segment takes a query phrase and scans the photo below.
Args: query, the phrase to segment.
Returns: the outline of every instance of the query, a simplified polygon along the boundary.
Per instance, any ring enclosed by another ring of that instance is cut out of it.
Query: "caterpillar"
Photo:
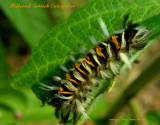
[[[91,97],[87,94],[91,92],[94,87],[98,86],[99,82],[99,79],[104,78],[102,79],[108,80],[114,77],[112,75],[119,75],[119,71],[121,66],[119,63],[120,61],[126,64],[130,70],[132,66],[129,58],[133,53],[142,49],[146,46],[147,42],[146,38],[151,32],[151,30],[144,27],[139,27],[139,25],[135,23],[132,23],[132,21],[128,21],[129,15],[126,15],[123,21],[122,26],[123,30],[115,31],[111,36],[109,33],[107,27],[104,22],[102,18],[99,18],[98,21],[103,32],[106,38],[99,43],[97,42],[92,34],[89,36],[92,44],[95,45],[95,48],[91,49],[87,52],[80,44],[79,48],[84,57],[77,60],[74,58],[72,54],[68,54],[70,59],[74,64],[73,68],[68,69],[64,66],[60,65],[59,66],[66,74],[64,79],[58,76],[54,76],[54,81],[60,82],[60,86],[49,86],[42,83],[40,88],[49,91],[56,91],[57,94],[55,94],[51,97],[47,99],[47,103],[51,105],[56,107],[55,113],[56,117],[60,119],[60,123],[65,124],[69,119],[70,114],[73,114],[73,124],[77,124],[76,123],[80,115],[83,115],[85,119],[89,118],[85,111],[86,104],[90,103]]]

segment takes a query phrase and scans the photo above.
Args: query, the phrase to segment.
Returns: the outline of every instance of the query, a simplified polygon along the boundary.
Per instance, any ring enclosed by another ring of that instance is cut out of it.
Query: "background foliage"
[[[55,0],[42,1],[24,0],[20,1],[16,0],[10,0],[6,1],[0,1],[1,11],[1,21],[0,61],[0,123],[6,124],[9,123],[18,123],[39,122],[48,121],[43,124],[48,124],[53,123],[58,124],[57,119],[53,116],[54,109],[46,105],[43,107],[39,107],[43,104],[41,103],[50,93],[38,89],[38,83],[44,83],[50,85],[54,83],[50,78],[54,75],[58,75],[63,76],[63,74],[57,67],[58,64],[63,64],[69,68],[72,66],[67,56],[71,52],[75,57],[80,57],[78,46],[79,42],[87,49],[94,47],[90,43],[88,35],[92,33],[95,37],[97,41],[102,41],[104,37],[97,21],[99,17],[103,18],[110,32],[110,33],[121,28],[121,22],[125,14],[130,13],[130,20],[152,29],[154,36],[150,39],[158,39],[160,32],[160,0],[150,0],[146,1],[142,0],[129,0],[131,1],[123,0],[98,0],[88,1],[84,0],[78,1],[70,0],[71,4],[75,4],[76,8],[59,9],[51,8],[46,9],[34,8],[25,9],[23,8],[9,8],[12,2],[21,2],[21,4],[26,4],[31,3],[44,4],[54,2],[57,4],[67,4],[66,0],[59,1]],[[120,96],[114,99],[112,103],[109,101],[108,96],[106,100],[104,96],[99,96],[87,109],[87,113],[91,112],[90,118],[95,122],[91,123],[104,124],[109,123],[109,121],[104,121],[108,114],[113,114],[112,116],[119,112],[118,105],[121,102],[115,102],[119,99],[125,99],[125,96]],[[136,98],[133,101],[131,97],[127,97],[127,99],[123,101],[124,104],[129,103],[130,110],[129,115],[124,114],[117,117],[122,118],[144,117],[147,119],[141,123],[130,120],[124,120],[116,121],[116,124],[120,125],[141,124],[147,124],[158,125],[160,115],[157,108],[152,108],[158,111],[144,113],[142,108]],[[149,59],[151,58],[143,59],[154,63],[146,66],[147,67],[157,66],[157,69],[152,74],[151,81],[159,75],[158,66],[154,64],[159,58],[159,50],[158,52],[159,41],[151,40],[148,45],[149,47],[153,43],[156,45],[150,48],[154,51],[155,59]],[[104,82],[99,89],[94,91],[95,97],[101,95],[104,91],[109,89]],[[138,91],[137,82],[133,82],[129,82],[134,88],[135,95],[150,82],[143,83]],[[124,92],[130,87],[125,84],[122,88],[118,87],[118,91]],[[130,59],[133,60],[142,53],[142,51],[136,54]],[[84,121],[82,117],[77,124],[82,124]],[[148,72],[145,76],[150,74],[150,70],[143,70]],[[118,93],[113,91],[112,95],[119,95]],[[144,79],[143,75],[140,74],[139,77]],[[137,113],[137,108],[142,110]],[[117,111],[108,109],[118,109]],[[111,80],[110,85],[114,84]],[[125,66],[122,70],[124,73]],[[132,74],[136,74],[134,70]],[[125,95],[129,95],[129,93],[125,93]],[[115,104],[113,108],[111,105]],[[127,83],[127,82],[122,80],[123,82]],[[25,88],[31,88],[29,90]]]

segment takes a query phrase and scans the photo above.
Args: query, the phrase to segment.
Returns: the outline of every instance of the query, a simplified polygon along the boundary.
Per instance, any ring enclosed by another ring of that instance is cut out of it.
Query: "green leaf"
[[[58,63],[64,65],[69,68],[73,66],[67,57],[68,53],[71,53],[80,59],[78,47],[78,44],[81,44],[87,49],[93,48],[93,46],[90,42],[89,38],[89,34],[92,33],[98,42],[105,39],[105,38],[101,30],[97,20],[100,16],[104,20],[108,28],[111,33],[116,30],[120,29],[119,27],[125,14],[130,13],[130,20],[137,23],[144,24],[145,27],[152,26],[150,27],[153,31],[157,31],[160,27],[159,22],[155,21],[151,21],[153,17],[160,21],[159,14],[160,16],[160,1],[158,0],[152,1],[154,0],[148,0],[147,2],[143,0],[131,1],[127,2],[126,0],[118,1],[120,0],[112,0],[108,1],[104,0],[94,0],[93,2],[75,13],[71,16],[65,21],[59,25],[55,26],[52,30],[43,37],[36,47],[34,47],[33,52],[31,58],[27,64],[17,73],[12,77],[12,86],[19,88],[28,87],[32,87],[35,92],[39,98],[43,99],[47,96],[43,90],[38,89],[38,83],[44,83],[50,85],[54,83],[51,79],[52,76],[57,75],[64,77],[64,73],[57,67]],[[107,89],[112,88],[113,82],[110,80],[109,85],[105,84],[101,84],[103,88],[100,88],[98,92],[94,92],[97,97],[99,93],[99,91],[103,92]],[[136,58],[143,51],[140,51],[133,56],[132,60]],[[148,45],[149,45],[154,41],[150,41]]]
[[[0,39],[0,61],[1,59],[0,64],[0,89],[6,87],[8,84],[9,74],[7,65],[5,59],[5,52],[4,48],[2,44],[2,42]]]
[[[0,123],[5,124],[10,124],[22,122],[21,123],[27,122],[44,121],[46,120],[55,121],[56,121],[54,116],[53,114],[54,110],[53,108],[48,106],[43,107],[39,107],[42,105],[40,101],[38,101],[36,97],[29,91],[19,91],[15,90],[9,86],[9,81],[10,83],[9,77],[9,73],[7,65],[5,61],[5,50],[3,46],[1,40],[0,43]],[[16,114],[19,113],[22,115],[22,118],[16,118]]]
[[[92,119],[97,119],[97,117],[99,117],[104,114],[105,110],[104,110],[108,105],[108,104],[104,98],[105,97],[101,95],[100,97],[99,95],[99,99],[97,99],[96,103],[95,101],[96,106],[94,107],[93,105],[94,109],[93,107],[91,114],[88,116]],[[99,100],[100,100],[100,101],[99,102]]]
[[[126,115],[122,118],[123,119],[119,121],[117,125],[132,125],[131,122],[132,121],[128,119],[131,119],[131,116],[127,115]]]
[[[40,101],[38,101],[31,91],[25,91],[23,90],[19,91],[15,90],[9,86],[9,81],[10,83],[9,77],[9,73],[5,60],[5,53],[4,48],[1,41],[0,42],[0,84],[0,123],[7,124],[19,123],[41,121],[47,121],[45,120],[54,121],[52,120],[56,121],[54,115],[53,115],[54,110],[51,106],[39,107],[42,105]],[[20,118],[16,117],[17,114],[21,115],[20,116]]]
[[[134,22],[143,22],[148,19],[150,19],[154,16],[160,14],[160,1],[154,1],[150,0],[146,2],[141,7],[142,0],[134,2],[134,1],[130,2],[122,1],[123,2],[115,1],[98,0],[93,2],[79,11],[74,14],[67,20],[61,24],[54,27],[49,33],[45,35],[39,43],[34,49],[31,58],[27,64],[17,73],[13,76],[12,81],[12,85],[18,88],[25,87],[23,86],[30,87],[34,84],[46,81],[51,82],[50,78],[54,75],[57,75],[63,73],[57,67],[58,64],[64,64],[69,61],[67,56],[69,52],[75,55],[79,54],[78,45],[80,43],[86,48],[90,48],[94,47],[90,43],[88,35],[91,33],[94,35],[97,41],[103,40],[104,38],[103,34],[97,21],[97,17],[102,17],[106,23],[108,27],[109,31],[118,30],[121,23],[119,20],[122,20],[124,15],[128,12]],[[157,22],[149,22],[152,23],[152,28],[154,31],[154,27],[160,27],[160,24]]]
[[[8,124],[19,123],[36,122],[41,121],[39,122],[46,121],[51,121],[58,122],[58,121],[54,116],[54,109],[50,106],[41,107],[41,102],[37,100],[37,99],[33,94],[31,91],[18,91],[14,90],[11,88],[7,88],[5,89],[0,91],[0,123]],[[20,113],[20,118],[17,118],[15,114]]]
[[[152,111],[146,114],[146,116],[148,125],[159,125],[160,121],[160,112],[154,111]]]
[[[13,24],[14,26],[17,30],[25,39],[30,46],[34,46],[40,39],[43,35],[45,33],[49,30],[52,25],[50,20],[45,9],[41,8],[32,8],[34,7],[28,8],[10,8],[10,7],[12,3],[15,4],[19,3],[22,5],[28,5],[31,3],[33,7],[33,3],[36,3],[32,0],[25,0],[21,1],[17,0],[1,0],[0,2],[2,11],[3,11]],[[35,2],[38,4],[42,3],[38,1],[37,1]]]

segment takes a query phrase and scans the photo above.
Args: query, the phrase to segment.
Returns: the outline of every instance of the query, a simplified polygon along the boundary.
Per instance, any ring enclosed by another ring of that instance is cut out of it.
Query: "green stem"
[[[127,101],[128,103],[129,99],[136,95],[139,91],[157,76],[160,74],[160,56],[158,56],[139,76],[138,78],[131,83],[128,87],[124,88],[119,95],[115,100],[110,106],[108,109],[107,113],[106,111],[106,116],[101,119],[98,119],[102,122],[106,124],[107,123],[108,123],[110,118],[114,118],[112,117],[114,116],[118,113],[120,109],[122,109],[126,103]]]
[[[100,85],[100,87],[93,91],[92,95],[93,99],[90,103],[86,108],[86,113],[89,114],[90,114],[90,113],[93,108],[95,104],[96,106],[96,102],[100,100],[99,99],[100,95],[104,93],[106,91],[110,92],[109,91],[111,90],[115,83],[117,79],[117,76],[113,76],[115,77],[111,80],[109,81],[103,81]],[[143,52],[141,51],[136,53],[130,58],[130,61],[132,62]],[[77,123],[77,125],[82,125],[85,121],[84,116],[83,118],[82,114]],[[120,73],[123,73],[127,67],[125,66],[127,65],[123,65],[120,71]],[[149,47],[154,41],[155,43],[155,40],[150,40],[152,41],[149,41],[146,47],[145,48],[145,49]],[[121,108],[121,106],[120,106],[124,101],[125,103],[125,100],[117,100],[117,103]],[[120,107],[115,107],[113,105],[112,110],[114,111],[113,114],[115,114],[117,109]],[[114,104],[115,106],[116,104],[116,103]],[[120,105],[119,105],[118,103],[120,103]]]
[[[140,105],[136,99],[137,98],[131,98],[129,101],[129,106],[133,114],[134,118],[138,119],[135,121],[139,124],[137,125],[147,125],[147,123],[145,119],[144,120],[145,116],[143,112],[143,110]]]

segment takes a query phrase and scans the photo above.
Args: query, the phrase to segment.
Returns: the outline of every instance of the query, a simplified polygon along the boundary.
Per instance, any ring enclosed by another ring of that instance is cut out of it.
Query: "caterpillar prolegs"
[[[133,53],[144,48],[147,43],[146,37],[151,33],[151,30],[143,27],[139,27],[138,24],[134,24],[130,21],[128,21],[128,15],[124,17],[123,25],[123,29],[115,32],[111,35],[110,35],[106,26],[103,20],[99,17],[98,21],[103,32],[106,38],[99,43],[97,42],[92,34],[89,36],[92,44],[95,45],[95,48],[91,49],[87,52],[80,44],[79,48],[84,57],[79,59],[75,59],[72,54],[68,54],[70,60],[74,63],[74,67],[67,69],[65,66],[59,65],[59,68],[63,70],[66,74],[64,79],[58,76],[54,76],[54,80],[61,84],[58,86],[48,86],[44,84],[41,84],[41,88],[48,91],[57,91],[57,94],[54,94],[51,98],[47,99],[47,103],[56,107],[56,112],[55,110],[56,117],[60,119],[60,123],[64,123],[68,121],[70,114],[73,114],[73,124],[77,124],[76,123],[78,119],[81,114],[88,120],[88,116],[85,111],[86,104],[90,102],[91,98],[86,95],[92,91],[93,87],[98,86],[100,77],[107,80],[113,78],[113,75],[119,75],[119,70],[121,66],[119,63],[121,61],[127,65],[130,70],[132,67],[130,60],[128,59],[131,55]]]

